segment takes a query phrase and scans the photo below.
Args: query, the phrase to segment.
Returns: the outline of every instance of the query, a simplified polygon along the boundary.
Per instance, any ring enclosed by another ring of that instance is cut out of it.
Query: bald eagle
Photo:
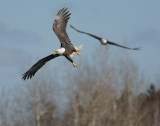
[[[55,51],[50,55],[44,58],[43,58],[40,60],[35,64],[26,72],[24,73],[22,78],[23,80],[27,79],[32,78],[39,69],[44,65],[45,65],[45,63],[59,56],[64,56],[72,63],[75,68],[76,66],[76,65],[73,61],[72,57],[77,54],[78,55],[80,55],[80,51],[82,48],[82,44],[81,46],[73,47],[73,46],[67,34],[66,29],[67,23],[70,17],[71,13],[70,14],[68,10],[67,12],[67,8],[64,8],[62,9],[58,12],[54,21],[53,27],[52,27],[54,32],[55,32],[61,43],[61,47]]]
[[[108,44],[113,45],[127,49],[135,50],[139,50],[141,48],[131,48],[117,44],[108,40],[105,39],[92,34],[85,32],[81,31],[77,29],[71,25],[69,26],[78,32],[89,35],[90,36],[94,38],[99,40],[100,41],[102,45],[107,45]]]

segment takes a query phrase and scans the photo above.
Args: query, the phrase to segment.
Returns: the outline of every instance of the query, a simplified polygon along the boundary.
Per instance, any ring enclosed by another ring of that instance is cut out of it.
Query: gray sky
[[[111,41],[131,47],[141,47],[141,51],[128,51],[126,50],[130,58],[134,60],[139,67],[141,72],[144,73],[153,80],[159,75],[160,65],[160,17],[160,0],[136,0],[132,1],[126,0],[78,0],[46,0],[48,1],[40,0],[26,0],[28,1],[20,0],[0,0],[0,70],[0,82],[1,86],[12,85],[19,83],[24,83],[21,79],[21,75],[39,59],[50,54],[60,46],[58,38],[52,30],[52,25],[56,15],[59,10],[64,7],[68,7],[70,12],[72,13],[71,17],[68,23],[67,31],[72,42],[75,46],[78,45],[83,44],[84,46],[81,57],[82,57],[87,53],[92,53],[97,46],[101,46],[98,41],[88,36],[80,34],[71,29],[69,26],[71,24],[77,28],[90,33],[106,38]],[[62,58],[58,58],[49,64],[54,66],[63,65],[70,62]],[[123,49],[111,46],[109,46],[109,49],[117,52],[123,50]],[[72,67],[72,64],[67,66]]]

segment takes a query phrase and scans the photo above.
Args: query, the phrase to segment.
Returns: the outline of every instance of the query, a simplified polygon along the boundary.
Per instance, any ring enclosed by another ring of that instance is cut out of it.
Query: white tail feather
[[[84,45],[79,45],[81,46],[76,46],[75,48],[77,52],[80,52],[83,46]],[[72,58],[75,54],[76,56],[76,52],[73,52],[70,56]]]
[[[80,52],[83,46],[84,45],[79,45],[81,46],[77,46],[74,48],[78,51],[76,52]]]

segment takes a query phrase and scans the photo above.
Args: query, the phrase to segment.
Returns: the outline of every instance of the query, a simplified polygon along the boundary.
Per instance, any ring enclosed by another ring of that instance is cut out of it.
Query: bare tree
[[[149,89],[147,88],[149,81],[145,76],[139,73],[139,70],[136,64],[124,54],[119,53],[118,55],[112,54],[108,48],[98,48],[96,54],[90,59],[86,56],[79,61],[79,67],[76,69],[68,69],[71,67],[62,67],[63,71],[67,71],[67,74],[52,73],[52,71],[47,69],[42,72],[37,74],[32,80],[28,81],[23,85],[18,85],[16,89],[9,93],[5,89],[0,96],[1,100],[0,105],[0,124],[3,126],[61,126],[100,126],[117,126],[121,125],[126,126],[160,126],[159,116],[160,118],[160,91],[155,88],[153,83]],[[64,78],[62,79],[56,79],[54,78]]]

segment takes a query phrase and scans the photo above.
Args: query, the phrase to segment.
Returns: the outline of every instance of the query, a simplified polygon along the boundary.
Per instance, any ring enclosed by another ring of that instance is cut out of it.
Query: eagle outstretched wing
[[[32,78],[39,69],[44,65],[45,65],[45,63],[52,59],[57,58],[55,57],[61,56],[57,54],[55,55],[52,54],[48,56],[44,58],[43,58],[40,60],[35,64],[26,72],[24,73],[22,78],[23,80],[27,79]]]
[[[99,37],[95,35],[85,32],[81,31],[77,29],[71,25],[69,26],[78,32],[85,34],[86,34],[97,39],[101,41],[102,38]]]
[[[68,46],[73,46],[66,32],[66,27],[71,14],[71,12],[70,14],[68,10],[67,12],[67,8],[64,8],[60,10],[57,14],[53,25],[53,29],[60,41],[61,42],[61,46],[62,46],[64,47],[70,45]]]
[[[140,48],[132,48],[120,45],[110,41],[107,41],[108,44],[117,46],[122,48],[134,50],[140,50]]]

